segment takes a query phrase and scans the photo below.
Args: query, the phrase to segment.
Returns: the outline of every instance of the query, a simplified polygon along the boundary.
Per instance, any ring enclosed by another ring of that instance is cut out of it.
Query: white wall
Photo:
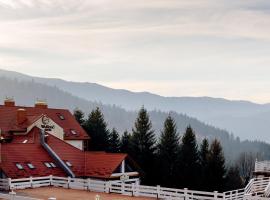
[[[52,135],[53,135],[58,138],[62,140],[64,140],[64,131],[62,127],[61,127],[52,120],[50,119],[49,123],[47,125],[51,126],[54,128],[50,130],[52,131],[45,131],[47,132]],[[42,126],[43,125],[42,121],[42,117],[39,119],[34,123],[27,128],[27,133],[35,126],[41,129],[43,129]]]
[[[83,141],[81,140],[65,140],[66,142],[77,148],[81,150],[83,150]]]

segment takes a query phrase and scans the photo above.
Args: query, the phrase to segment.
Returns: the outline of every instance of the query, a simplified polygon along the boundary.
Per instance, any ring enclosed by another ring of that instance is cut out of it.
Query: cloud
[[[243,82],[249,81],[260,84],[268,79],[267,75],[270,71],[269,67],[270,18],[269,14],[270,4],[269,0],[247,0],[243,1],[225,0],[191,0],[187,1],[177,0],[140,0],[128,2],[124,0],[24,0],[0,0],[0,65],[4,68],[10,68],[40,76],[56,76],[73,80],[99,82],[122,82],[137,81],[143,83],[152,82],[160,86],[160,94],[163,90],[160,83],[171,81],[190,81],[203,87],[197,87],[197,92],[190,89],[192,94],[201,94],[203,90],[206,95],[221,95],[214,88],[216,81],[221,80],[224,85],[224,93],[233,89],[227,82],[234,82],[236,87]],[[190,94],[190,92],[181,90],[172,84],[170,92],[173,95],[181,95]],[[251,93],[252,89],[246,88],[247,93]],[[202,84],[206,81],[214,85]],[[238,95],[230,93],[234,98]]]

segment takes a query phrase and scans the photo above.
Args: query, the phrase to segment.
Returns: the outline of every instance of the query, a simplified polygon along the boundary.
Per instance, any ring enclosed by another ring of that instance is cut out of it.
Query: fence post
[[[51,187],[53,184],[53,176],[51,175],[49,175],[50,185]]]
[[[157,185],[156,190],[157,188],[157,200],[160,196],[160,185]]]
[[[125,184],[123,180],[121,183],[121,193],[124,194],[124,189],[125,185],[123,184]]]
[[[31,175],[29,178],[30,188],[33,188],[33,180]]]
[[[12,184],[11,186],[12,182],[11,180],[13,179],[9,178],[8,178],[8,190],[11,190],[12,188]]]
[[[90,192],[91,188],[91,179],[89,177],[87,180],[88,189]]]
[[[189,188],[184,188],[184,196],[185,200],[189,200],[188,189]]]
[[[71,177],[68,176],[67,188],[70,189],[70,187]]]
[[[135,196],[135,183],[133,183],[131,184],[132,196]]]
[[[110,193],[110,188],[111,184],[110,181],[107,181],[105,184],[105,191],[106,193]]]
[[[214,191],[214,199],[217,200],[218,198],[218,191]]]
[[[225,192],[221,193],[223,194],[223,200],[227,199],[226,198],[226,193]]]

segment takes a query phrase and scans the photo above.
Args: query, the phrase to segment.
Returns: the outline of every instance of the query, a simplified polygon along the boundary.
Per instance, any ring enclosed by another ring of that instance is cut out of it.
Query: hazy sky
[[[95,82],[118,88],[124,88],[136,91],[149,91],[168,96],[204,96],[223,97],[231,99],[246,99],[261,102],[270,102],[270,0],[119,0],[0,0],[0,68],[19,71],[32,75],[63,78],[69,80]]]

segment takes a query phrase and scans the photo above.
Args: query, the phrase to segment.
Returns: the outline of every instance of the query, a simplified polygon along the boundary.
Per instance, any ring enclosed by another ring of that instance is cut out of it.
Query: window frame
[[[64,115],[60,113],[57,113],[58,118],[61,120],[65,120],[66,119]]]
[[[66,161],[65,162],[68,167],[72,167],[73,165],[70,163],[72,162]]]
[[[22,170],[24,170],[24,166],[20,163],[15,163],[15,167],[16,165],[17,169]]]
[[[43,162],[46,167],[49,168],[53,168],[50,163],[51,162]]]
[[[25,164],[27,165],[29,169],[36,169],[36,168],[32,163],[29,162]]]
[[[52,168],[56,168],[57,167],[55,163],[53,162],[48,163],[50,164]]]

